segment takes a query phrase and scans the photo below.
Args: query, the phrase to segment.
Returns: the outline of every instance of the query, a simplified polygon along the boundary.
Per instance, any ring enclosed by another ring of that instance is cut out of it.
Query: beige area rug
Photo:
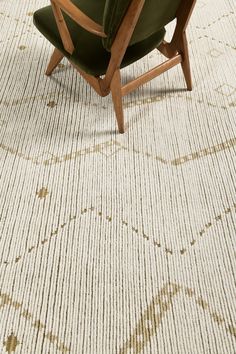
[[[235,238],[236,232],[236,72],[235,0],[198,0],[188,33],[193,73],[194,89],[192,93],[186,92],[181,67],[175,68],[124,99],[127,133],[122,136],[117,133],[111,98],[99,98],[65,61],[51,78],[44,77],[44,72],[52,51],[51,45],[37,32],[32,23],[32,12],[49,2],[32,0],[26,1],[0,0],[0,291],[0,353],[29,354],[39,353],[106,354],[177,354],[236,354],[236,291],[235,282],[236,260]],[[156,51],[123,72],[124,81],[162,60]]]

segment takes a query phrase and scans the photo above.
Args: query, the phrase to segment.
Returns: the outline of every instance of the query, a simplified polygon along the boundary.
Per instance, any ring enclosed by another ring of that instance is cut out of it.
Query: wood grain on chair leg
[[[111,82],[111,90],[114,107],[116,115],[117,122],[119,131],[119,133],[123,134],[124,132],[124,116],[122,102],[121,80],[120,72],[120,71],[121,70],[117,69],[114,74],[113,78]]]
[[[192,91],[192,86],[191,71],[189,58],[188,45],[185,31],[182,35],[181,42],[181,50],[183,58],[183,60],[181,64],[185,79],[187,85],[187,89],[190,91]]]
[[[50,76],[55,68],[56,68],[63,58],[64,56],[56,47],[52,55],[49,63],[45,74],[48,76]]]

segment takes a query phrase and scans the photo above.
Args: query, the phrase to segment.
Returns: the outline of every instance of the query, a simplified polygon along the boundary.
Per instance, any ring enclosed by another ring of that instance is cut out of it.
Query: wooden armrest
[[[104,38],[107,37],[103,30],[103,27],[94,21],[89,17],[85,14],[76,6],[69,0],[51,0],[52,3],[54,3],[59,6],[61,10],[62,10],[68,15],[77,23],[86,30],[96,35]]]

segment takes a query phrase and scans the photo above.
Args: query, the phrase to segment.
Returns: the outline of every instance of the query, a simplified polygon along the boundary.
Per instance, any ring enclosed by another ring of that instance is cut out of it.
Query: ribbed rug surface
[[[235,0],[198,0],[188,31],[194,90],[187,93],[180,66],[175,68],[124,98],[126,134],[118,135],[111,97],[100,98],[70,66],[65,59],[50,79],[43,75],[53,48],[32,25],[32,15],[35,10],[47,4],[45,0],[0,0],[0,353],[134,354],[138,353],[153,354],[236,354],[236,291],[235,282],[236,260],[236,69]],[[156,50],[134,65],[123,70],[123,81],[127,80],[160,62],[162,56]]]

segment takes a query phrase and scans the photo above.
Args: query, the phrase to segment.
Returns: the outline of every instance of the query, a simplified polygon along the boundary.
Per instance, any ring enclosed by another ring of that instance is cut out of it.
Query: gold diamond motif
[[[227,97],[231,96],[232,95],[236,92],[236,88],[232,86],[227,84],[224,84],[222,85],[215,90],[217,92]]]

